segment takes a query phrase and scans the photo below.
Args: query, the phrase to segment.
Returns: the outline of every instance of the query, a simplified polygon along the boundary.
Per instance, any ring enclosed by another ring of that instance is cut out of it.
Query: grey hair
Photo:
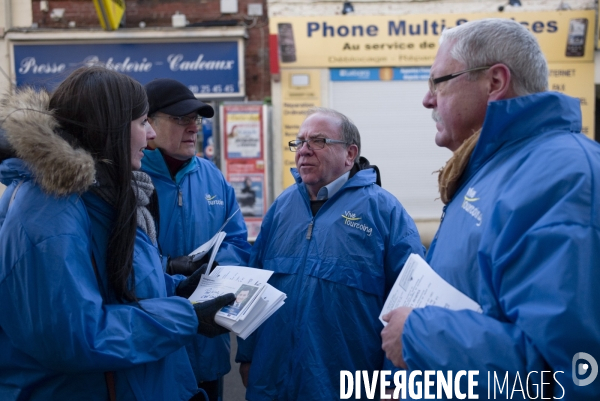
[[[520,96],[546,91],[548,87],[548,68],[546,60],[535,37],[521,24],[513,20],[507,19],[491,18],[471,21],[443,31],[440,40],[440,44],[447,41],[453,44],[450,54],[456,60],[465,64],[467,69],[498,64],[504,64],[511,70],[512,89]],[[477,72],[469,74],[471,79],[476,76]]]
[[[319,113],[331,116],[340,120],[341,139],[349,145],[354,144],[357,146],[358,150],[355,161],[360,157],[361,147],[361,142],[359,130],[353,122],[345,115],[333,109],[322,107],[313,107],[308,110],[306,114],[307,119],[311,115]]]

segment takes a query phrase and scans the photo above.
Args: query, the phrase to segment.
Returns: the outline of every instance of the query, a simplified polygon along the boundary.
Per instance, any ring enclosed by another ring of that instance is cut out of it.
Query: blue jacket
[[[189,400],[197,388],[184,346],[195,338],[198,320],[189,301],[179,297],[168,297],[167,289],[174,290],[173,279],[162,272],[158,251],[139,228],[135,244],[134,264],[137,296],[141,299],[140,306],[112,302],[106,298],[105,252],[111,208],[94,195],[55,197],[49,195],[36,185],[22,162],[16,159],[9,159],[0,164],[0,179],[8,187],[0,201],[0,302],[3,308],[0,321],[0,400],[108,400],[104,371],[115,371],[116,398],[131,400]],[[91,260],[92,251],[103,285],[100,289]],[[7,214],[8,202],[18,182],[23,181]]]
[[[544,382],[551,382],[555,397],[570,400],[599,399],[600,379],[587,386],[575,386],[572,377],[572,359],[577,352],[587,352],[600,362],[600,167],[600,146],[581,135],[581,117],[579,101],[557,93],[546,92],[489,104],[481,136],[462,177],[460,187],[447,207],[439,230],[427,256],[428,262],[445,280],[480,304],[484,314],[468,311],[454,311],[433,307],[415,310],[409,315],[403,335],[404,357],[411,370],[479,370],[477,392],[486,399],[488,392],[487,375],[498,377],[500,383],[508,376],[509,391],[517,384],[513,399],[522,399],[518,380],[525,390],[528,371],[530,384],[541,384],[541,371],[554,371],[544,375]],[[506,389],[501,396],[497,385],[495,390],[499,398],[507,397]],[[543,397],[553,398],[548,388]],[[529,394],[534,397],[533,386]]]
[[[188,254],[211,238],[220,229],[223,224],[239,207],[236,200],[234,191],[214,164],[196,156],[172,179],[162,155],[159,150],[151,151],[146,149],[141,168],[151,176],[158,195],[160,218],[158,242],[163,255],[167,257],[176,257]],[[230,371],[230,345],[229,334],[225,334],[212,339],[199,335],[194,342],[186,347],[198,382],[215,380]],[[227,234],[217,253],[216,260],[222,265],[248,265],[250,246],[247,240],[247,232],[242,213],[238,211],[224,229]]]
[[[376,172],[370,168],[358,172],[312,216],[308,193],[296,170],[292,170],[297,183],[283,192],[268,211],[252,251],[251,266],[275,271],[269,282],[288,295],[285,304],[246,341],[238,343],[237,361],[252,362],[246,396],[248,400],[339,400],[340,371],[392,369],[391,362],[384,363],[380,333],[383,327],[378,318],[387,295],[408,256],[412,253],[423,255],[423,247],[413,221],[395,197],[375,184]]]

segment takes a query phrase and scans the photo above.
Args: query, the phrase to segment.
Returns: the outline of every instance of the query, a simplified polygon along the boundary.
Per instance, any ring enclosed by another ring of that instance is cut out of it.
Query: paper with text
[[[214,269],[210,275],[203,275],[195,291],[189,298],[191,302],[203,302],[228,293],[232,293],[236,295],[236,303],[224,307],[216,314],[235,321],[243,320],[253,308],[257,298],[260,297],[265,288],[268,280],[273,273],[272,271],[241,266],[233,266],[219,265]],[[243,302],[237,305],[238,295],[243,292]]]
[[[212,249],[212,252],[208,266],[211,267],[213,263],[219,248],[222,242],[226,235],[226,232],[220,231],[211,238],[211,239],[194,250],[187,256],[193,256],[193,261],[197,261],[203,257]]]
[[[215,267],[215,268],[210,275],[214,277],[232,280],[245,284],[260,286],[267,282],[273,273],[272,271],[241,266],[234,266],[220,265]]]
[[[382,320],[382,316],[394,309],[402,306],[406,307],[419,308],[427,306],[437,306],[455,310],[468,309],[481,313],[482,310],[480,305],[455,288],[447,282],[432,269],[422,257],[416,254],[411,254],[407,260],[390,293],[385,303],[379,318],[385,326],[387,323]]]

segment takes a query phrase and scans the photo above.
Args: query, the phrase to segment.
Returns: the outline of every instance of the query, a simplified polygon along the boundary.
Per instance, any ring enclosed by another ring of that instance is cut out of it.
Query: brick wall
[[[171,26],[171,16],[177,11],[185,15],[190,24],[220,21],[225,22],[234,22],[238,25],[246,25],[249,37],[245,43],[245,71],[246,93],[249,100],[263,100],[271,95],[269,68],[267,0],[238,0],[238,14],[220,14],[220,0],[168,1],[160,0],[140,0],[138,1],[126,1],[125,28],[137,28],[142,21],[149,27],[158,27]],[[67,29],[69,21],[74,21],[77,28],[99,28],[100,24],[92,0],[49,0],[49,9],[60,8],[65,8],[64,18],[60,21],[53,21],[50,17],[50,13],[40,11],[40,0],[33,0],[33,23],[37,23],[39,28],[56,28]],[[247,17],[248,3],[261,3],[263,7],[263,17]]]

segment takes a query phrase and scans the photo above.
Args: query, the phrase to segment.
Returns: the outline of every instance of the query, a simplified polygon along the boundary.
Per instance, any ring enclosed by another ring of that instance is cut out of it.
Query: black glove
[[[199,268],[191,275],[185,279],[180,282],[176,288],[175,292],[177,296],[189,298],[196,289],[200,280],[202,275],[206,272],[207,268],[207,264],[206,263]]]
[[[186,276],[190,276],[201,266],[207,262],[202,259],[193,262],[193,256],[181,256],[176,258],[168,258],[166,272],[170,275],[181,274]]]
[[[236,298],[233,293],[229,293],[204,302],[193,304],[199,323],[198,328],[198,333],[210,338],[230,332],[229,330],[215,323],[214,318],[219,309],[233,302]]]

